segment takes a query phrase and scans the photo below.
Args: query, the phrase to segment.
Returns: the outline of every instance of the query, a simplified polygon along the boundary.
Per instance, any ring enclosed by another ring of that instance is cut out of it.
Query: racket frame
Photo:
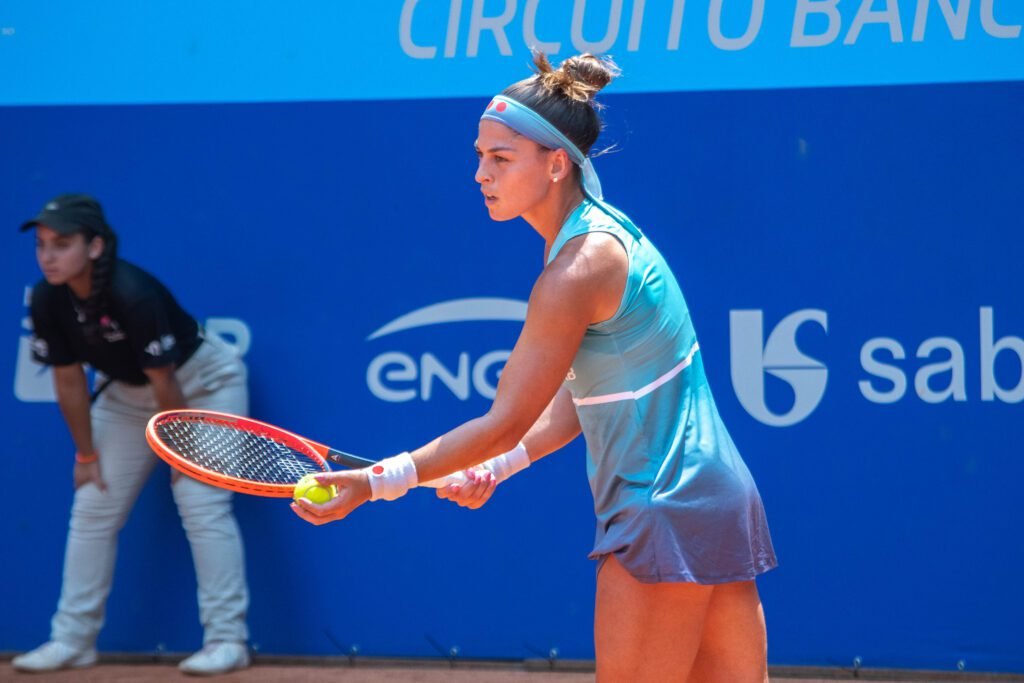
[[[161,439],[157,430],[160,425],[176,418],[211,423],[217,423],[277,441],[306,456],[325,473],[331,471],[328,461],[350,468],[356,468],[372,465],[373,461],[330,448],[273,425],[250,418],[222,412],[191,409],[161,411],[153,416],[147,424],[146,433],[147,441],[156,454],[171,466],[196,479],[208,484],[246,494],[269,497],[292,498],[295,484],[255,482],[211,470],[181,456]]]

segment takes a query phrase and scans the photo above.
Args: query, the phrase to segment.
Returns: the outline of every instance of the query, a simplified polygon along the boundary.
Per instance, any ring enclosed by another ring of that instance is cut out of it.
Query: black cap
[[[109,230],[101,207],[97,200],[87,194],[62,194],[47,202],[36,216],[19,227],[22,232],[39,225],[43,225],[52,229],[62,235],[68,235],[87,230],[100,234],[107,234]]]

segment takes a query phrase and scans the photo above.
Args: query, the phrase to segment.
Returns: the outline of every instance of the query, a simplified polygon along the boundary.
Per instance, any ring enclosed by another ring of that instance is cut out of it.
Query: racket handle
[[[456,484],[460,485],[465,484],[468,480],[464,473],[460,471],[441,478],[425,482],[420,482],[418,486],[437,489],[445,487],[452,484]]]

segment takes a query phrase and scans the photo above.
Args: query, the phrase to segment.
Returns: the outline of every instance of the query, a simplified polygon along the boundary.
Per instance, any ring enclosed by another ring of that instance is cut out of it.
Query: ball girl
[[[66,193],[48,202],[36,217],[20,226],[23,231],[35,229],[37,258],[44,277],[32,290],[31,315],[34,327],[33,353],[37,360],[52,367],[57,400],[77,450],[73,466],[75,491],[65,553],[62,589],[48,643],[13,659],[15,669],[36,672],[93,665],[97,660],[96,644],[113,578],[118,535],[142,487],[159,460],[145,442],[145,424],[156,411],[192,407],[244,414],[248,408],[246,369],[235,352],[215,335],[205,337],[196,321],[183,310],[168,290],[155,277],[117,256],[117,237],[106,221],[100,205],[92,196]],[[191,550],[196,574],[200,617],[204,630],[204,648],[178,665],[187,674],[216,674],[248,666],[246,613],[248,601],[242,542],[229,493],[171,471],[172,491]],[[92,404],[83,363],[96,369],[98,394]]]

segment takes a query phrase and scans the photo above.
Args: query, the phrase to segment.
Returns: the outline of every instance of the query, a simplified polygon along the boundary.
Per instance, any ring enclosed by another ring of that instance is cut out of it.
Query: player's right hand
[[[336,486],[337,493],[334,497],[322,504],[316,504],[306,498],[299,498],[291,503],[291,509],[301,518],[314,525],[321,525],[343,519],[355,509],[370,500],[371,489],[366,472],[359,470],[345,470],[341,471],[318,473],[315,477],[317,483],[323,486]]]
[[[96,485],[103,492],[107,491],[107,486],[101,475],[99,461],[87,463],[75,463],[73,474],[74,487],[76,490],[90,482]]]
[[[438,498],[450,500],[462,507],[477,509],[484,505],[492,496],[497,485],[497,480],[493,473],[482,467],[477,467],[463,471],[467,481],[462,484],[452,484],[435,490]]]

